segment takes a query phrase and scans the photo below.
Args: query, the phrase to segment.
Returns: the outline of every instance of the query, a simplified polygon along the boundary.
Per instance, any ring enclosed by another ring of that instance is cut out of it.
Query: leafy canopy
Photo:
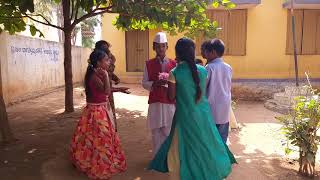
[[[91,17],[106,13],[117,13],[119,15],[113,24],[119,29],[126,30],[143,30],[160,28],[173,34],[185,32],[186,35],[192,38],[196,37],[201,33],[207,37],[211,37],[215,35],[218,25],[217,21],[210,21],[206,16],[206,9],[209,7],[217,8],[222,6],[228,9],[235,7],[235,4],[228,0],[50,0],[57,4],[66,4],[70,5],[70,13],[68,19],[71,22],[69,27],[63,27],[51,24],[42,14],[35,14],[33,0],[0,0],[0,30],[6,30],[11,34],[25,30],[27,25],[24,18],[27,17],[37,22],[41,22],[33,17],[37,16],[42,18],[42,23],[62,30],[70,29],[74,29],[75,25]],[[33,35],[38,31],[34,25],[30,25],[30,30]]]
[[[37,31],[38,31],[34,25],[30,25],[26,24],[25,19],[24,19],[22,14],[28,12],[32,12],[34,11],[34,7],[33,0],[0,0],[0,32],[4,31],[8,31],[10,34],[14,34],[16,32],[21,32],[26,30],[26,26],[29,26],[30,31],[32,35],[35,35]]]
[[[136,29],[137,30],[153,29],[160,28],[173,34],[185,32],[185,35],[194,38],[202,34],[206,37],[214,37],[219,24],[215,21],[210,21],[206,16],[206,11],[208,7],[218,8],[219,6],[223,6],[228,9],[234,8],[236,5],[229,0],[177,0],[174,1],[170,0],[143,0],[145,1],[133,0],[129,1],[125,0],[118,0],[114,1],[115,8],[113,9],[120,14],[114,23],[119,29],[128,30]]]

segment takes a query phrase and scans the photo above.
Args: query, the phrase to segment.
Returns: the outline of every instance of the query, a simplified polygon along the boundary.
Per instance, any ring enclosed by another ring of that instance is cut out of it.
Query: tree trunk
[[[64,62],[65,80],[65,112],[72,112],[74,111],[73,98],[73,88],[72,69],[72,56],[71,52],[72,48],[71,41],[71,32],[65,32],[64,52]]]
[[[73,98],[73,89],[72,70],[72,56],[71,52],[72,48],[71,41],[72,36],[71,38],[73,28],[71,27],[70,8],[70,1],[68,0],[62,0],[63,11],[64,25],[64,61],[65,81],[65,112],[72,112],[74,111]]]
[[[303,155],[303,154],[300,150],[299,164],[300,168],[299,166],[299,174],[300,174],[304,176],[310,177],[314,177],[315,173],[315,156],[316,158],[315,154],[312,154],[310,157],[312,156],[313,160],[313,162],[310,162],[310,160],[308,160],[307,155]]]
[[[6,107],[4,101],[2,94],[0,97],[0,129],[3,143],[9,143],[17,139],[14,138],[14,137],[10,127],[6,110]]]

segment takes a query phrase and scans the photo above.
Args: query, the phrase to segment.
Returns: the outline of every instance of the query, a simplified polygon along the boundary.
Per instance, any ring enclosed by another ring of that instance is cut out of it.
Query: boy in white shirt
[[[209,103],[211,107],[211,112],[218,130],[221,136],[223,141],[226,143],[228,137],[231,106],[231,88],[232,70],[231,66],[224,62],[222,57],[223,57],[225,49],[224,43],[219,39],[214,39],[209,43],[204,46],[204,50],[205,56],[208,61],[206,68],[208,72],[207,91],[207,96]]]

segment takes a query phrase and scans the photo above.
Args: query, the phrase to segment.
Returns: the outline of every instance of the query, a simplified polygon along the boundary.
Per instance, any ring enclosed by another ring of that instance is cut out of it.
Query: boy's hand
[[[162,86],[167,84],[169,82],[166,80],[161,80],[163,79],[155,81],[154,81],[152,85],[153,87],[157,87]]]

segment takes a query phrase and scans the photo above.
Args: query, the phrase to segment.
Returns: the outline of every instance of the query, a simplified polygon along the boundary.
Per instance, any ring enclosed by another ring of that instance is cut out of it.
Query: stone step
[[[272,111],[273,111],[283,114],[288,114],[291,109],[292,109],[291,106],[287,106],[287,105],[280,104],[276,101],[272,99],[268,100],[267,100],[264,105],[266,108]]]
[[[309,88],[304,86],[304,87],[287,86],[286,88],[285,86],[285,91],[283,92],[273,94],[273,99],[267,100],[265,104],[265,107],[270,110],[285,114],[289,112],[295,104],[296,102],[296,97],[303,96],[307,96],[308,98],[319,99],[319,97],[320,96],[316,95],[311,96],[311,92]]]
[[[295,96],[308,95],[306,94],[310,93],[310,91],[308,87],[304,86],[298,86],[300,87],[292,86],[287,86],[285,87],[285,91],[284,93],[289,96]]]
[[[296,96],[289,96],[284,93],[275,93],[274,95],[274,99],[272,99],[278,103],[278,104],[282,104],[288,106],[292,105],[293,103],[294,105],[295,100],[294,100]]]

